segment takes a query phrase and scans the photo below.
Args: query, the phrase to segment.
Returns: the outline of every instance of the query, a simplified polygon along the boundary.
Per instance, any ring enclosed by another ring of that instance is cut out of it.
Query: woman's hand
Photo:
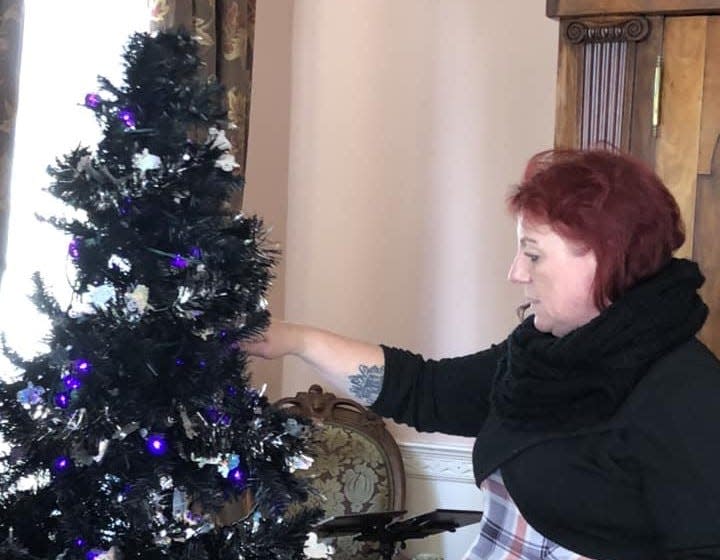
[[[249,355],[269,359],[276,359],[290,354],[297,355],[301,355],[303,348],[303,334],[309,328],[302,325],[298,325],[281,321],[273,321],[265,332],[255,339],[246,340],[238,342],[238,347]]]

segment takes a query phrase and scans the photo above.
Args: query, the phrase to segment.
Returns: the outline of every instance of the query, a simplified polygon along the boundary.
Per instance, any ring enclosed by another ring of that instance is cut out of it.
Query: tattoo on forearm
[[[380,393],[384,376],[384,366],[359,364],[358,373],[347,375],[350,382],[349,392],[363,404],[368,406],[374,403]]]

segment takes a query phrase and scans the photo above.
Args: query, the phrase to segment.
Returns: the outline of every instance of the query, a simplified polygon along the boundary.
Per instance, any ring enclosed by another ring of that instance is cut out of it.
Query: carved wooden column
[[[564,93],[558,96],[556,136],[556,145],[564,147],[588,147],[600,145],[609,145],[630,151],[633,108],[637,108],[634,102],[634,90],[638,57],[645,52],[637,46],[648,40],[653,26],[649,18],[641,16],[587,20],[570,19],[561,21],[559,87]]]

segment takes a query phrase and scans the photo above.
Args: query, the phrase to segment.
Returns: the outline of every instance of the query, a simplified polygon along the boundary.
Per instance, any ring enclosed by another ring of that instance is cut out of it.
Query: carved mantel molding
[[[586,21],[572,20],[567,23],[565,30],[565,35],[568,41],[574,44],[591,43],[630,42],[641,42],[648,36],[650,29],[650,24],[647,18],[640,16],[617,22],[593,23]]]
[[[472,463],[472,448],[444,446],[416,443],[399,443],[407,477],[469,483],[475,485]]]

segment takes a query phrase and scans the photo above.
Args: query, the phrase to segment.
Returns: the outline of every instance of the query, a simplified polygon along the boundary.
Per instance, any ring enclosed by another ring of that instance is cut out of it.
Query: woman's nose
[[[508,280],[513,283],[526,283],[530,280],[527,267],[524,263],[522,258],[520,258],[520,255],[516,255],[511,264],[510,268],[508,272]]]

